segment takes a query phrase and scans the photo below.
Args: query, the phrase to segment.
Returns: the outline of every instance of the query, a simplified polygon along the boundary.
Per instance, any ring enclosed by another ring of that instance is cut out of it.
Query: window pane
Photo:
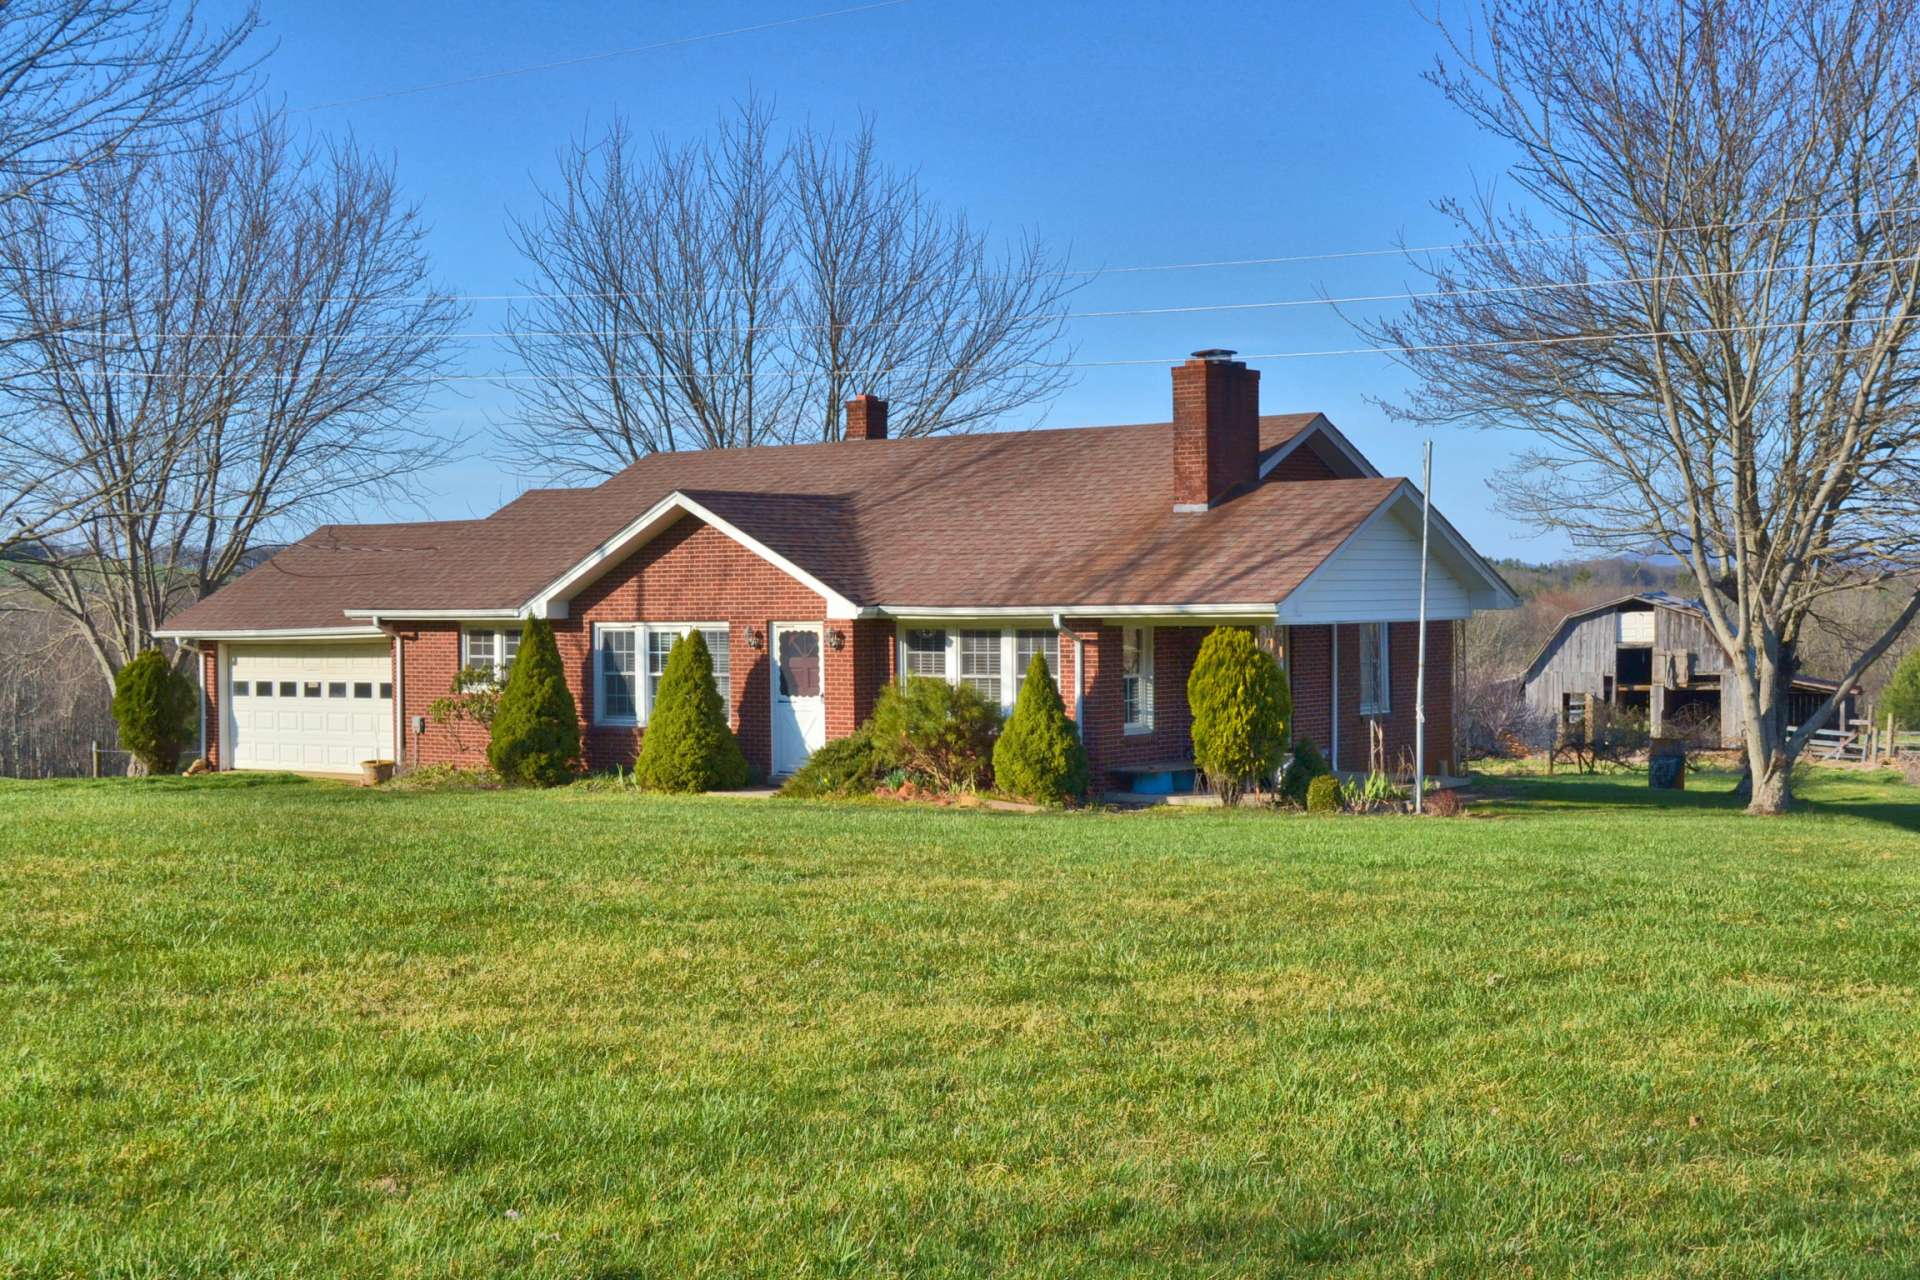
[[[255,695],[262,697],[271,697],[273,694],[273,686],[272,682],[264,681],[256,681],[253,686]]]
[[[603,632],[601,640],[601,666],[602,684],[600,712],[603,718],[632,719],[636,713],[634,678],[634,632],[621,630]]]
[[[680,638],[677,632],[656,629],[647,632],[647,689],[649,706],[657,698],[660,680],[674,644]]]
[[[502,666],[503,671],[511,666],[516,656],[521,637],[521,632],[518,628],[504,631],[501,638]]]
[[[353,697],[357,699],[370,699],[373,695],[373,685],[369,682],[356,682],[353,686]]]
[[[249,691],[249,683],[245,681],[235,681],[233,684],[233,693],[235,697],[247,696]]]
[[[959,676],[961,681],[973,687],[989,704],[998,705],[1001,700],[1001,633],[997,631],[961,631],[958,641]]]
[[[1143,627],[1127,627],[1122,630],[1122,684],[1124,724],[1137,730],[1151,728],[1153,718],[1152,638],[1150,630]]]
[[[346,682],[329,682],[327,689],[327,696],[331,698],[347,698],[348,686]]]
[[[294,697],[298,696],[298,686],[296,682],[286,681],[282,681],[279,685],[279,696],[284,697]]]
[[[730,673],[730,632],[724,628],[702,629],[701,633],[711,655],[715,684],[724,705],[730,708],[731,698]]]
[[[1039,652],[1044,656],[1049,672],[1058,688],[1059,681],[1058,632],[1042,630],[1023,630],[1016,633],[1015,642],[1015,669],[1014,674],[1016,695],[1024,684],[1034,653]]]
[[[466,633],[465,638],[467,649],[465,664],[469,666],[492,665],[495,654],[493,633],[489,631],[471,631]]]
[[[320,698],[322,695],[322,687],[320,682],[305,682],[303,692],[303,696],[309,698]]]
[[[946,678],[946,658],[947,632],[936,629],[908,630],[905,634],[905,653],[904,674],[911,676],[928,676],[942,679]]]
[[[393,685],[389,682],[381,682],[379,685],[379,697],[383,699],[390,699],[393,694]]]
[[[818,633],[810,630],[783,631],[779,634],[778,659],[780,693],[787,697],[818,697],[822,688],[819,651],[820,638]]]

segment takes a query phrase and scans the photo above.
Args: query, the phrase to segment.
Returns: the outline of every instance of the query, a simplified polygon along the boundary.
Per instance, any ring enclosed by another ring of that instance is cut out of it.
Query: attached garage
[[[392,651],[387,641],[224,644],[227,768],[346,774],[356,772],[364,760],[392,758],[394,737]]]

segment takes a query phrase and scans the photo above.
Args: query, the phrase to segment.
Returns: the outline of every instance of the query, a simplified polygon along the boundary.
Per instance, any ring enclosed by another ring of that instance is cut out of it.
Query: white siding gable
[[[1420,532],[1418,504],[1396,498],[1359,530],[1277,608],[1277,621],[1290,624],[1350,623],[1372,621],[1416,621],[1419,615]],[[1431,621],[1467,618],[1472,611],[1469,585],[1436,529],[1429,563],[1427,615]]]

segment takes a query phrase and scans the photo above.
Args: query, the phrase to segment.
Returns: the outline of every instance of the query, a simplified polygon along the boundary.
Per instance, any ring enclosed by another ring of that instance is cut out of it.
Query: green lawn
[[[1915,1275],[1920,1260],[1920,793],[1874,776],[1826,774],[1799,816],[1755,821],[1701,790],[1653,801],[1640,779],[1506,780],[1488,818],[1359,820],[1210,812],[1041,816],[592,793],[392,794],[278,779],[0,785],[0,1276],[673,1275]]]

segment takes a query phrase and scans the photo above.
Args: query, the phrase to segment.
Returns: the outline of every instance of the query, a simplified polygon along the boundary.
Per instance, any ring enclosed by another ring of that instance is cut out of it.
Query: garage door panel
[[[229,745],[232,767],[305,770],[344,774],[355,771],[362,760],[390,757],[392,750],[393,710],[391,697],[376,697],[377,691],[391,692],[391,654],[385,643],[317,642],[306,644],[227,646],[233,742]]]

